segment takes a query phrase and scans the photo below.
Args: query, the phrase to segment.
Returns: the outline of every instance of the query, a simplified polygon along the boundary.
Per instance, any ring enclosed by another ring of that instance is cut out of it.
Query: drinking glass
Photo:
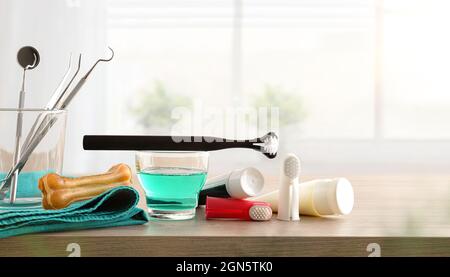
[[[146,194],[147,206],[150,217],[160,219],[181,220],[190,219],[195,216],[195,212],[198,202],[198,195],[204,184],[206,179],[208,167],[208,152],[158,152],[143,151],[136,153],[136,167],[139,180]]]
[[[15,200],[12,204],[10,200],[11,196],[11,189],[2,200],[0,198],[0,209],[28,208],[32,208],[41,206],[41,193],[38,187],[38,180],[43,176],[49,173],[61,174],[63,163],[65,134],[66,118],[66,110],[24,109],[10,109],[0,108],[0,128],[1,132],[0,141],[0,180],[4,179],[14,164],[14,155],[17,143],[21,153],[25,151],[24,143],[29,133],[32,129],[37,130],[39,126],[50,126],[50,125],[40,125],[43,119],[48,124],[52,121],[51,127],[30,155],[25,165],[18,175],[18,179]],[[22,121],[20,132],[17,133],[18,119]]]

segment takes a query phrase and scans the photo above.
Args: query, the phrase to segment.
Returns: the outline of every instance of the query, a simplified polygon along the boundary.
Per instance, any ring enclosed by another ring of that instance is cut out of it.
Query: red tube
[[[239,199],[224,198],[210,197],[208,196],[206,200],[206,210],[205,214],[207,219],[220,218],[225,218],[243,220],[256,220],[251,214],[250,209],[253,207],[269,207],[265,210],[269,210],[271,204],[264,202],[243,200]],[[271,208],[270,210],[270,217],[271,215]]]

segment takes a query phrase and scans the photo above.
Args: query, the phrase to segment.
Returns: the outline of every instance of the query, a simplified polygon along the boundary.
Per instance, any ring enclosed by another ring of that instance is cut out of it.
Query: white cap
[[[315,184],[313,195],[314,209],[321,215],[347,215],[352,211],[354,203],[354,192],[351,184],[349,180],[345,178],[337,178],[333,179],[329,179]]]
[[[229,179],[226,185],[227,192],[229,193],[232,198],[241,199],[254,196],[260,193],[264,186],[264,178],[260,171],[252,167],[234,171],[229,175]]]

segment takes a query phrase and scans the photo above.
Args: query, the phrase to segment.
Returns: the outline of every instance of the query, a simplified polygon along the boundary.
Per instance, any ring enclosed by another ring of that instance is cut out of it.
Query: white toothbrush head
[[[249,210],[249,215],[252,220],[257,221],[266,221],[271,219],[272,217],[272,211],[271,207],[263,205],[253,205]]]
[[[298,220],[299,218],[298,214],[299,214],[298,208],[299,208],[298,194],[296,188],[297,188],[300,172],[300,160],[296,155],[292,154],[288,154],[283,162],[282,169],[282,173],[279,192],[278,207],[278,214],[277,219],[285,221]]]
[[[279,145],[279,139],[277,135],[273,132],[270,132],[263,137],[262,136],[262,141],[261,152],[271,159],[275,158],[277,154]]]
[[[300,161],[298,157],[296,155],[292,154],[288,154],[284,161],[283,167],[283,171],[284,175],[290,179],[294,179],[299,177],[300,171]]]

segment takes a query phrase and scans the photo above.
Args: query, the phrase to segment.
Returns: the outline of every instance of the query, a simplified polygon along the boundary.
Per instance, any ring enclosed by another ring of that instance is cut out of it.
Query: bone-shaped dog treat
[[[39,181],[38,186],[42,193],[42,203],[44,209],[61,209],[70,205],[71,203],[92,198],[112,188],[120,186],[130,186],[132,174],[130,168],[125,164],[118,164],[109,169],[106,173],[97,175],[87,176],[76,178],[70,178],[61,176],[53,173],[43,176]]]

